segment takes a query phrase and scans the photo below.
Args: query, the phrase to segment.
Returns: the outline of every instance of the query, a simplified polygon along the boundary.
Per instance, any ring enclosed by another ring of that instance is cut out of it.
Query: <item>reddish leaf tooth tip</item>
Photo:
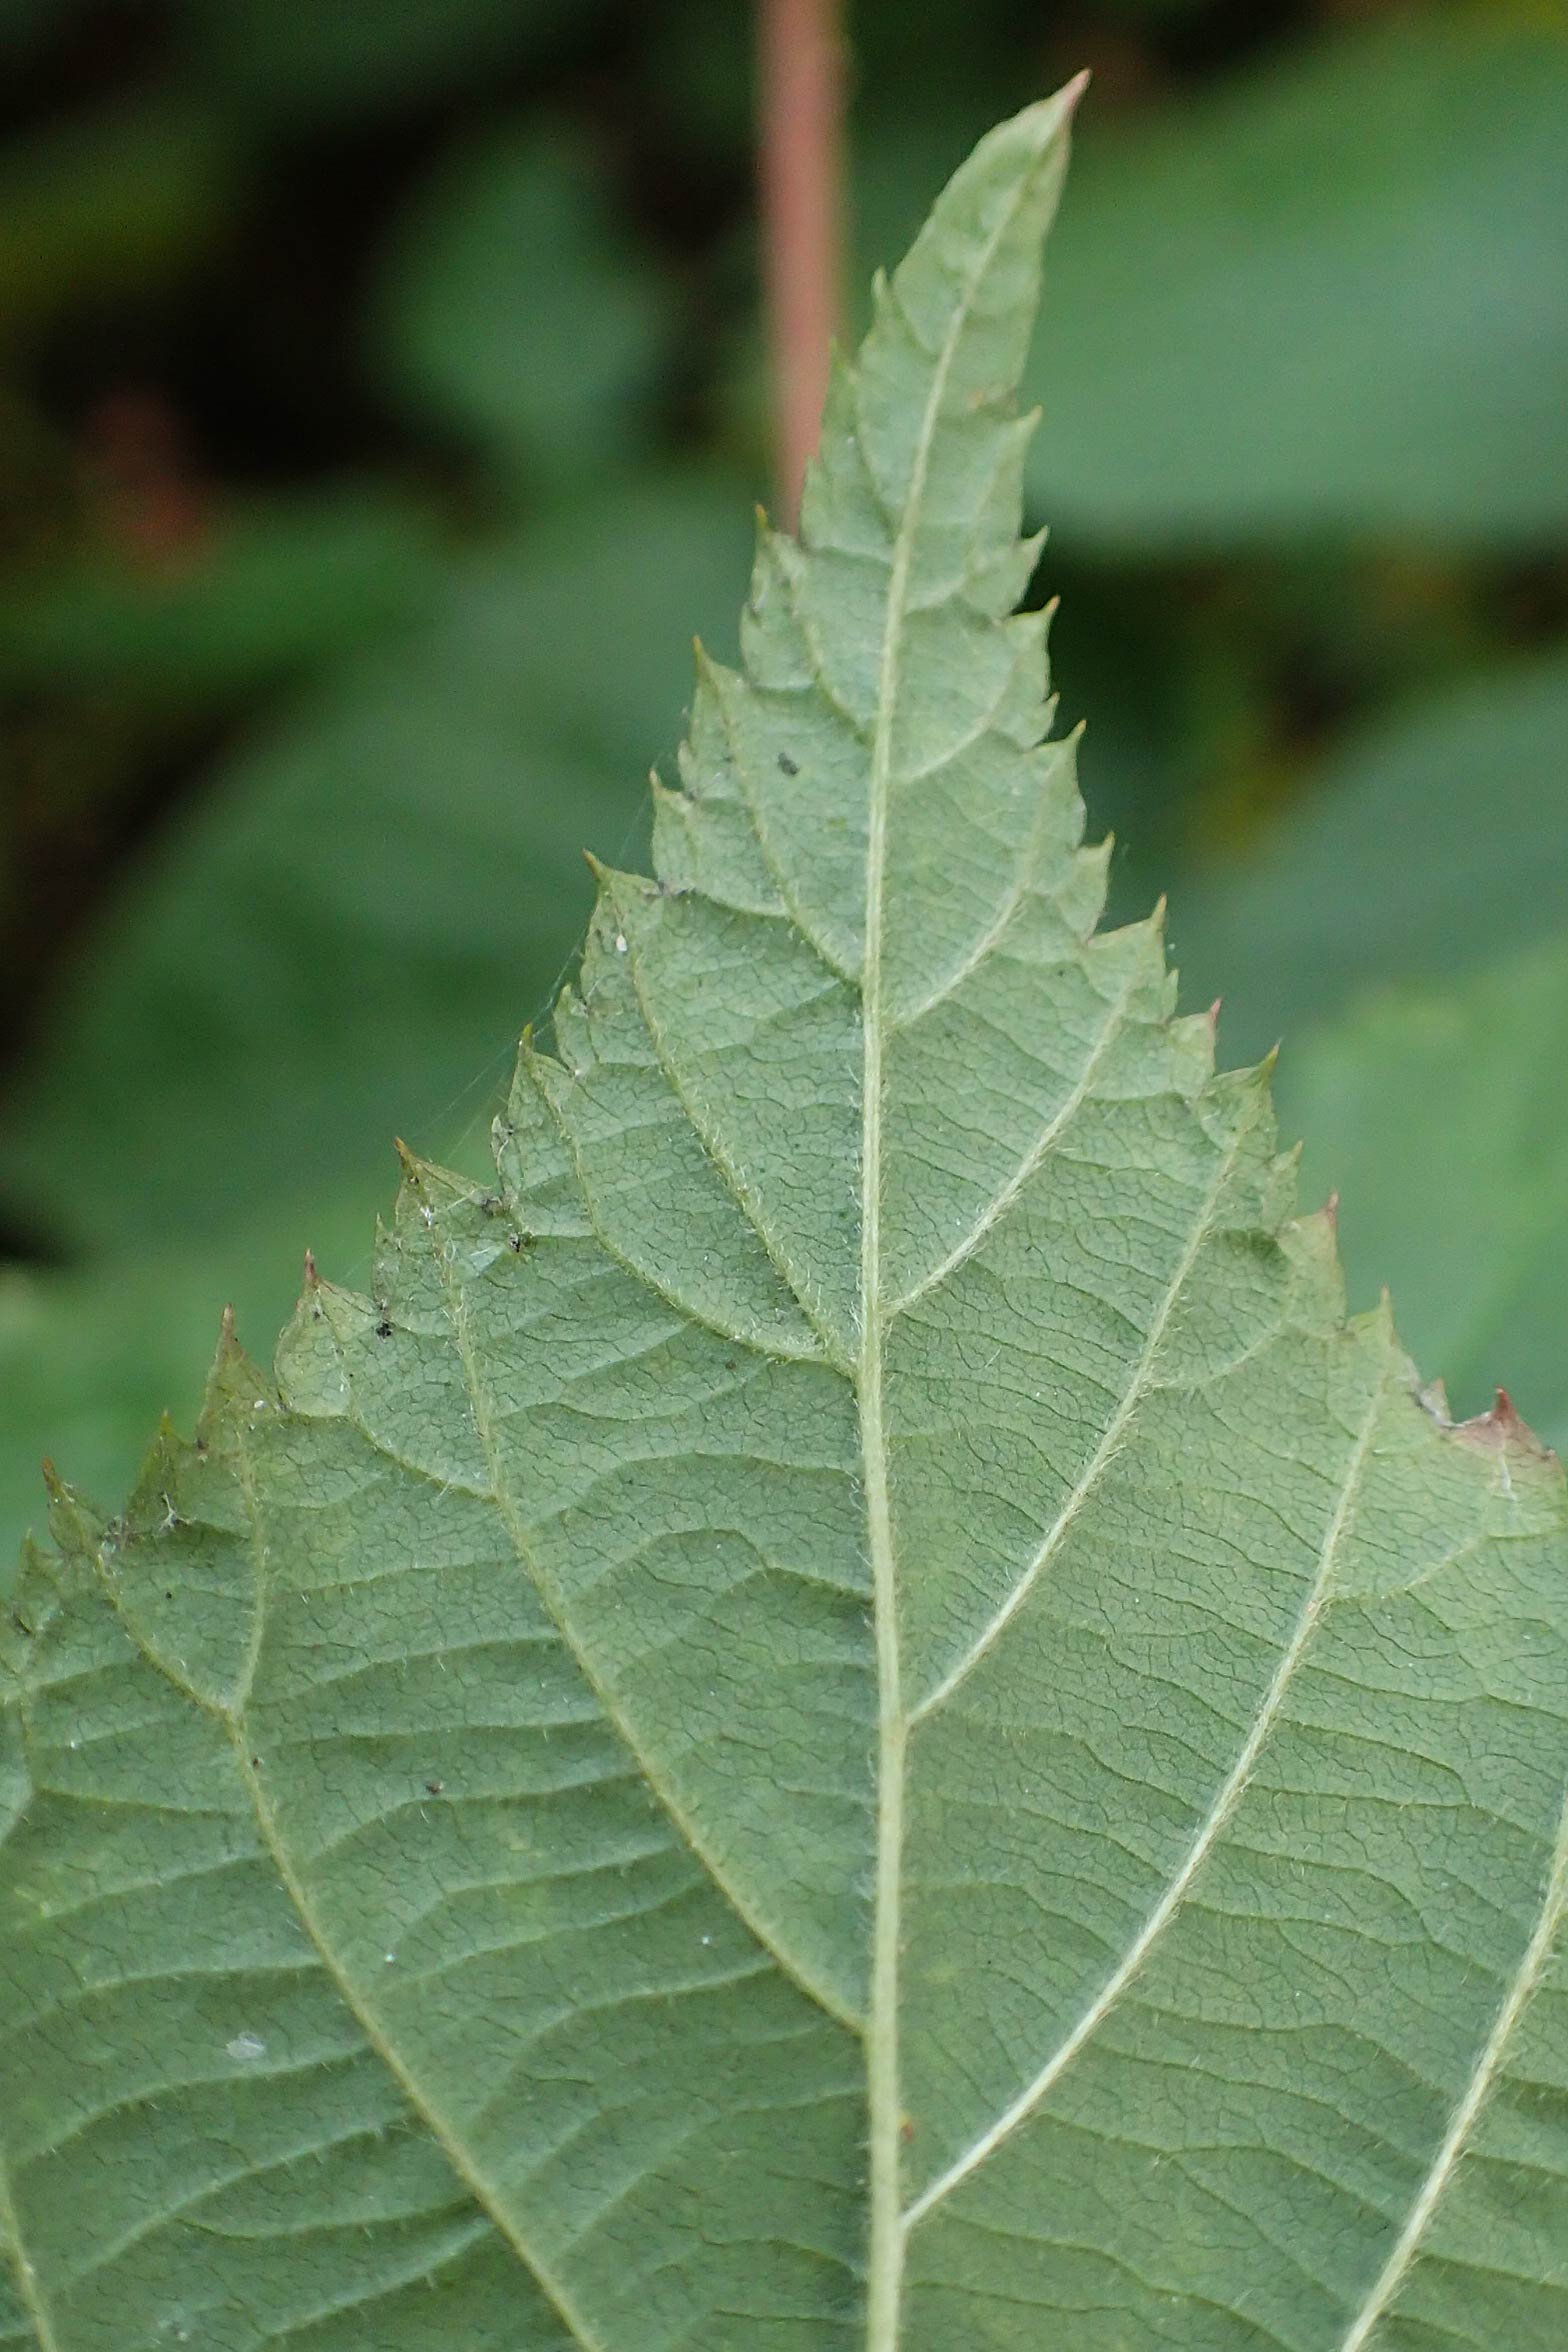
[[[1493,1404],[1485,1413],[1473,1416],[1455,1426],[1454,1434],[1462,1439],[1498,1450],[1513,1446],[1544,1459],[1551,1459],[1551,1450],[1520,1415],[1508,1391],[1500,1386],[1495,1392]]]

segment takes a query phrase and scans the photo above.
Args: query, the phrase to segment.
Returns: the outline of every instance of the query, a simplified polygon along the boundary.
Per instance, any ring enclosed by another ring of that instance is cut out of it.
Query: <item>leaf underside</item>
[[[225,1336],[195,1444],[163,1433],[126,1513],[104,1524],[63,1487],[0,1642],[0,2345],[316,2352],[1047,2352],[1413,2352],[1568,2341],[1567,1538],[1561,1474],[1504,1411],[1455,1429],[1377,1318],[1344,1324],[1329,1218],[1298,1218],[1261,1071],[1215,1077],[1210,1022],[1177,1019],[1157,924],[1097,935],[1105,854],[1083,848],[1071,744],[1049,741],[1043,616],[1015,612],[1037,552],[1016,538],[1027,427],[1013,416],[1072,91],[997,130],[952,183],[835,386],[799,542],[763,531],[737,674],[702,663],[679,786],[657,791],[656,880],[611,873],[549,1054],[525,1043],[489,1193],[411,1161],[367,1298],[310,1279],[269,1379]]]

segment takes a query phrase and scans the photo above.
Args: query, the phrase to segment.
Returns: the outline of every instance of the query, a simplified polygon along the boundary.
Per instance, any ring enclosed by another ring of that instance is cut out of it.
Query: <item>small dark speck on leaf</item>
[[[799,774],[799,765],[788,753],[780,752],[778,756],[778,765],[781,771],[787,776],[793,777]]]
[[[386,1339],[392,1337],[393,1327],[390,1319],[383,1317],[374,1326],[376,1337]]]
[[[733,1357],[724,1359],[724,1369],[729,1372],[734,1372],[737,1368],[737,1360]]]

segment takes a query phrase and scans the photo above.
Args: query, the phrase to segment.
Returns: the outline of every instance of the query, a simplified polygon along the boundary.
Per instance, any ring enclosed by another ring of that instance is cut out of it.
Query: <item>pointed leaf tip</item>
[[[1002,130],[1013,128],[1032,134],[1042,154],[1058,137],[1068,133],[1092,78],[1092,69],[1084,68],[1053,92],[1023,108]]]

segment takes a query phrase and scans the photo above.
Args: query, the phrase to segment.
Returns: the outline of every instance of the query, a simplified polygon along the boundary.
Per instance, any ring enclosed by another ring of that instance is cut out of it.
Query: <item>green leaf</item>
[[[1568,1095],[1568,943],[1560,936],[1449,982],[1381,989],[1355,1004],[1343,1019],[1312,1032],[1285,1056],[1281,1116],[1306,1136],[1305,1184],[1342,1195],[1341,1238],[1352,1293],[1371,1300],[1384,1282],[1394,1287],[1407,1336],[1427,1369],[1444,1377],[1457,1410],[1477,1409],[1503,1380],[1526,1417],[1555,1445],[1568,1444]]]
[[[354,6],[322,8],[315,0],[179,0],[200,70],[213,89],[249,114],[269,115],[292,128],[304,121],[352,120],[427,106],[433,92],[442,95],[477,75],[502,73],[553,49],[572,30],[591,29],[603,0],[357,0]]]
[[[231,695],[296,670],[317,666],[411,618],[430,602],[438,580],[432,524],[411,502],[368,486],[342,485],[328,490],[235,503],[211,519],[177,560],[155,563],[118,549],[93,548],[31,571],[0,602],[0,682],[11,688],[74,690],[110,686],[149,702],[199,702]]]
[[[4,1122],[0,1170],[16,1213],[73,1251],[71,1273],[15,1271],[0,1281],[0,1587],[22,1531],[39,1517],[38,1458],[53,1451],[95,1492],[120,1492],[162,1406],[195,1407],[214,1300],[232,1300],[246,1330],[274,1330],[296,1292],[301,1241],[356,1273],[385,1183],[388,1134],[399,1125],[425,1149],[474,1163],[511,1061],[519,1005],[545,1010],[592,902],[583,844],[612,856],[640,839],[641,779],[687,697],[692,620],[721,630],[745,573],[745,512],[736,490],[700,479],[643,479],[453,568],[424,629],[325,688],[293,721],[225,767],[200,817],[146,863],[95,940]],[[221,632],[162,635],[160,606],[140,620],[143,683],[156,650],[191,676]],[[617,647],[612,674],[595,663],[602,630]],[[663,597],[645,594],[645,569],[666,583]]]
[[[1194,99],[1183,84],[1167,113],[1108,132],[1087,159],[1052,259],[1052,318],[1027,388],[1050,420],[1031,467],[1031,493],[1065,536],[1182,547],[1334,532],[1414,535],[1457,545],[1558,544],[1568,518],[1568,251],[1559,229],[1568,207],[1568,45],[1560,29],[1498,11],[1390,22],[1246,72],[1231,85]]]
[[[134,1481],[150,1429],[167,1408],[186,1426],[200,1409],[215,1300],[228,1300],[244,1330],[275,1330],[287,1316],[298,1288],[300,1227],[297,1211],[202,1244],[174,1245],[65,1270],[12,1264],[0,1268],[0,1596],[8,1591],[23,1538],[40,1523],[45,1501],[38,1464],[52,1453],[90,1493],[119,1494]],[[369,1268],[368,1233],[379,1186],[349,1184],[338,1198],[313,1202],[305,1229],[318,1256],[354,1277]]]
[[[1455,1430],[1425,1405],[1382,1317],[1343,1325],[1327,1221],[1295,1219],[1261,1072],[1214,1078],[1207,1021],[1177,1020],[1155,926],[1095,935],[1104,859],[1081,848],[1069,745],[1046,741],[1041,616],[1010,617],[1035,555],[1014,539],[1026,435],[1011,414],[1073,91],[993,133],[946,193],[835,390],[800,542],[763,534],[738,672],[702,665],[681,786],[658,794],[654,881],[606,871],[579,984],[558,1008],[555,1054],[526,1043],[488,1188],[413,1161],[365,1298],[310,1280],[269,1382],[225,1338],[196,1445],[163,1435],[124,1514],[105,1525],[64,1489],[0,1638],[0,2218],[14,2277],[0,2335],[69,2352],[290,2341],[314,2352],[831,2352],[1127,2352],[1560,2344],[1568,2170],[1565,1498],[1558,1471],[1506,1417]]]
[[[1167,96],[1123,105],[1085,156],[1052,248],[1049,317],[1024,386],[1048,420],[1030,461],[1029,498],[1064,545],[1146,556],[1373,535],[1453,548],[1557,547],[1568,519],[1568,254],[1557,225],[1568,210],[1568,39],[1509,10],[1433,12],[1282,46],[1219,81],[1169,80]],[[860,250],[873,262],[893,257],[918,217],[925,177],[955,152],[954,112],[868,76],[855,186]]]
[[[445,157],[395,237],[384,263],[377,333],[384,369],[410,405],[460,429],[540,488],[557,491],[636,453],[649,437],[653,391],[670,339],[669,305],[650,262],[613,214],[588,149],[566,130],[510,129]]]
[[[214,245],[235,203],[235,164],[211,115],[178,99],[151,104],[144,100],[135,106],[67,119],[10,139],[0,166],[0,347],[48,325],[71,303],[123,300],[127,287],[159,290],[189,274]]]
[[[1339,1012],[1360,988],[1402,977],[1436,979],[1458,967],[1484,963],[1560,925],[1568,902],[1568,796],[1562,791],[1563,743],[1568,730],[1568,657],[1550,655],[1467,681],[1369,721],[1339,745],[1252,856],[1227,859],[1186,895],[1171,925],[1185,988],[1196,1005],[1224,994],[1227,1037],[1241,1052],[1260,1052],[1305,1020]]]
[[[508,1069],[520,1009],[543,1011],[588,913],[592,891],[581,849],[620,853],[639,814],[642,778],[677,721],[688,684],[692,622],[720,627],[745,575],[745,516],[741,497],[706,480],[642,479],[452,567],[426,624],[340,674],[215,778],[196,813],[152,854],[86,949],[10,1107],[0,1151],[0,1181],[19,1215],[81,1248],[142,1250],[227,1240],[237,1261],[253,1252],[256,1219],[309,1236],[308,1209],[359,1184],[367,1218],[384,1185],[387,1135],[396,1128],[447,1151],[454,1097],[460,1126],[491,1107]],[[602,630],[616,646],[612,668],[599,661]]]

